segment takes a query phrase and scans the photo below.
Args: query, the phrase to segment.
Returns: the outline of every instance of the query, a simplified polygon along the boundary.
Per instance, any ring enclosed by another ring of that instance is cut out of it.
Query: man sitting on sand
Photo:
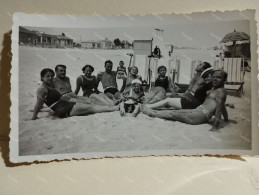
[[[227,94],[224,85],[227,79],[227,73],[222,70],[216,70],[213,75],[212,82],[213,88],[208,94],[203,104],[195,109],[175,110],[163,110],[159,111],[153,110],[147,107],[148,106],[143,106],[141,109],[143,113],[152,117],[156,117],[160,118],[174,121],[178,121],[189,124],[194,125],[202,124],[207,122],[211,119],[214,114],[215,118],[213,126],[210,130],[215,131],[219,129],[220,119],[221,121],[221,115],[223,115],[225,121],[228,122],[228,116],[227,111],[225,107],[225,103]]]
[[[78,96],[72,91],[71,85],[69,77],[66,76],[66,66],[61,64],[60,64],[55,67],[55,70],[56,76],[53,80],[53,85],[54,89],[60,93],[63,97],[63,98],[67,98],[70,101],[80,103],[92,103],[92,102],[88,97]],[[97,102],[98,104],[98,101]]]
[[[77,96],[72,92],[72,90],[71,85],[69,77],[66,76],[66,66],[61,64],[58,64],[55,68],[56,77],[53,80],[53,85],[56,91],[57,90],[61,95],[65,95],[66,94],[67,96],[73,98]]]
[[[103,84],[104,93],[111,99],[116,102],[119,99],[120,93],[118,90],[116,78],[116,72],[114,71],[112,71],[113,64],[112,61],[109,60],[105,62],[105,72],[101,72],[97,74],[97,87],[99,83],[101,80],[102,86]]]

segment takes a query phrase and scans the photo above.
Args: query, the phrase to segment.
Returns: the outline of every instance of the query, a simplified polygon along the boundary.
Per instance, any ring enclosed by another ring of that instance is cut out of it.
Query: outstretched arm
[[[82,87],[82,79],[80,75],[77,79],[76,84],[76,88],[74,93],[75,93],[77,96],[80,90],[81,85]]]
[[[223,118],[224,116],[224,121],[226,122],[230,121],[228,119],[228,113],[226,109],[226,106],[224,105],[222,110]]]
[[[224,115],[226,114],[225,110],[226,112],[225,108],[226,94],[225,90],[218,90],[216,93],[215,97],[216,101],[216,107],[215,118],[213,126],[210,130],[211,131],[216,131],[220,128],[219,127],[220,122],[221,118],[222,113],[225,119],[225,116]]]
[[[43,88],[39,88],[37,92],[37,101],[35,105],[33,113],[32,120],[36,120],[37,119],[37,115],[38,113],[41,109],[44,103],[43,100],[47,93],[45,89]]]

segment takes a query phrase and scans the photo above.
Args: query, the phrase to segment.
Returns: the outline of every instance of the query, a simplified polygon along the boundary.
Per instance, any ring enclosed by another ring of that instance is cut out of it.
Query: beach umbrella
[[[234,32],[229,33],[225,35],[225,37],[219,42],[222,43],[227,43],[231,42],[236,43],[238,41],[250,41],[250,36],[247,34],[243,32],[237,32],[235,29]]]

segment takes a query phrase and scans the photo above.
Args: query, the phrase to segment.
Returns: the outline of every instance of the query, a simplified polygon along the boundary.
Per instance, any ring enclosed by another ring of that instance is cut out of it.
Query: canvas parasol
[[[227,43],[231,42],[234,43],[238,41],[250,41],[250,36],[247,34],[243,32],[237,32],[235,29],[234,32],[229,33],[226,35],[225,36],[220,42],[221,43]]]

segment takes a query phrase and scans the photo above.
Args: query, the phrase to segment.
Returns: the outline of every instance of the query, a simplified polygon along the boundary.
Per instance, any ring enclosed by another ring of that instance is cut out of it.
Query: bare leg
[[[125,116],[125,113],[124,102],[122,102],[118,105],[120,106],[120,114],[121,116]]]
[[[200,110],[196,109],[176,110],[170,110],[156,111],[146,107],[147,106],[142,106],[142,112],[147,115],[151,117],[156,117],[168,120],[183,122],[183,123],[195,125],[206,123],[208,120],[204,113]]]
[[[146,104],[147,107],[153,109],[163,108],[167,107],[171,107],[175,109],[180,109],[182,108],[181,103],[181,99],[179,98],[167,98],[165,99],[160,101],[153,104]]]
[[[109,92],[107,92],[106,95],[112,100],[113,100],[115,105],[117,105],[119,102],[120,96],[120,92],[115,92],[117,93],[113,94]]]
[[[110,99],[114,101],[115,100],[116,100],[114,95],[112,93],[108,92],[106,94]]]
[[[110,112],[118,110],[118,106],[104,106],[88,104],[76,103],[71,112],[70,111],[70,116],[80,116],[92,114],[104,112]]]
[[[134,110],[132,114],[133,117],[136,117],[140,110],[140,105],[136,105]]]
[[[113,101],[110,99],[104,94],[100,93],[101,94],[91,94],[89,98],[93,104],[94,103],[100,105],[114,105]]]

